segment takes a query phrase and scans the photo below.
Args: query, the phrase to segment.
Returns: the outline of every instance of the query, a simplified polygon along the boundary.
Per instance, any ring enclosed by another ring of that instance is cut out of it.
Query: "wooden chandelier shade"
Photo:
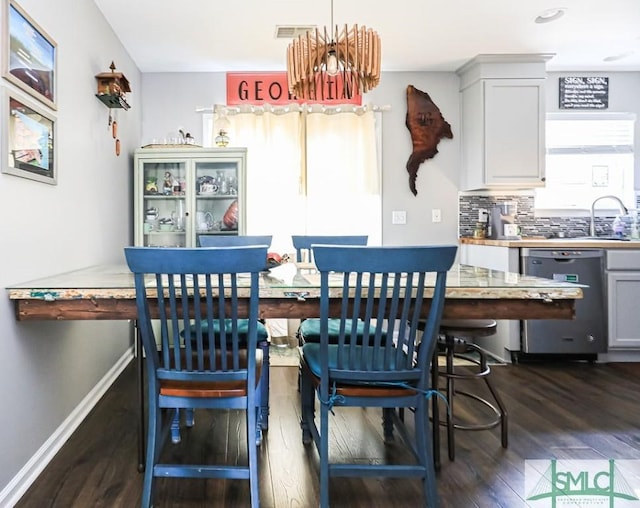
[[[339,36],[334,40],[328,36],[326,27],[322,33],[318,29],[299,36],[289,46],[287,52],[287,75],[289,91],[299,99],[318,100],[342,98],[350,100],[355,92],[365,93],[378,85],[380,80],[381,43],[379,35],[372,29],[355,25],[350,30],[346,25],[340,33],[337,26],[335,32]],[[328,72],[329,57],[332,50],[337,60],[337,71],[335,75]],[[328,88],[325,84],[333,78],[332,86]]]

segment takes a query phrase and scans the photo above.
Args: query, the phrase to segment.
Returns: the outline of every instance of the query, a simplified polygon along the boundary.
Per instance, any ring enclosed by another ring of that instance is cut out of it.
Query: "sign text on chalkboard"
[[[609,77],[561,77],[559,80],[559,109],[608,109],[609,87]]]

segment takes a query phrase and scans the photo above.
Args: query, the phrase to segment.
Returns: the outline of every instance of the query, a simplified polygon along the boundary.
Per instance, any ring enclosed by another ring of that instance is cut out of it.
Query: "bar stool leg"
[[[503,448],[508,448],[508,416],[506,408],[489,378],[485,376],[485,381],[489,390],[493,397],[500,411],[501,415],[501,444]]]
[[[436,471],[439,471],[441,467],[440,454],[440,431],[439,408],[439,397],[436,395],[432,395],[432,424],[433,446],[433,452],[434,466]],[[438,382],[439,384],[438,348],[436,344],[433,355],[431,373],[431,386],[432,390],[439,390]]]
[[[455,391],[453,373],[454,375],[454,368],[453,364],[454,358],[454,348],[452,343],[447,345],[446,350],[446,370],[447,374],[446,385],[447,398],[449,406],[446,419],[448,448],[448,456],[452,462],[455,458],[454,424],[453,416],[454,412],[454,399]],[[446,341],[448,342],[454,338],[446,337]]]
[[[506,407],[499,396],[497,391],[494,387],[489,375],[484,376],[484,380],[499,409],[500,413],[501,437],[501,444],[503,448],[508,448],[508,417]],[[487,361],[485,353],[478,349],[480,351],[481,367],[482,371],[487,371],[488,369]]]

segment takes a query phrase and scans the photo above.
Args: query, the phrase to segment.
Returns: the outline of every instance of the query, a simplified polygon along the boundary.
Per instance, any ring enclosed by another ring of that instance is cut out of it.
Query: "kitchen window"
[[[367,107],[292,106],[268,108],[257,107],[235,112],[230,107],[228,116],[230,145],[247,147],[247,234],[273,234],[272,249],[277,252],[293,252],[290,236],[294,234],[340,235],[361,234],[369,235],[369,245],[380,245],[382,232],[381,207],[381,169],[379,156],[381,143],[381,114]],[[203,137],[213,146],[216,132],[214,115],[206,114],[203,120]]]
[[[548,113],[546,123],[546,175],[545,188],[535,189],[535,207],[537,215],[566,215],[568,210],[572,215],[583,215],[582,211],[589,212],[592,202],[600,196],[613,194],[621,198],[628,208],[636,208],[634,185],[634,133],[635,115],[624,113],[574,113]]]

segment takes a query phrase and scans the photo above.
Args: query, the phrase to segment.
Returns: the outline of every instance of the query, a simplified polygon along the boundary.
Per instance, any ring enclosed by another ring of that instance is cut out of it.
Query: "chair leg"
[[[329,411],[327,404],[320,404],[320,444],[319,448],[320,464],[320,508],[329,508],[329,460],[328,456],[329,444],[329,431],[328,427]]]
[[[188,427],[193,427],[195,423],[195,409],[193,408],[186,408],[185,411],[185,425]]]
[[[255,435],[261,437],[261,430],[258,424],[258,415],[259,409],[254,399],[252,406],[247,406],[247,438],[248,458],[249,472],[250,494],[251,507],[259,507],[258,472],[258,457],[257,448],[259,444],[258,439],[252,441],[248,436]]]
[[[160,448],[162,443],[161,436],[162,415],[157,406],[157,401],[150,400],[148,411],[148,415],[147,444],[142,496],[141,508],[150,508],[153,504],[154,489],[155,483],[154,466],[160,453]]]
[[[438,498],[436,480],[435,457],[433,457],[434,450],[431,443],[427,437],[428,432],[416,432],[415,435],[417,452],[420,463],[425,469],[425,475],[423,479],[423,486],[425,506],[432,508],[438,507]],[[415,409],[414,422],[415,429],[428,429],[429,425],[428,404],[427,400],[421,400]],[[432,425],[439,428],[439,423],[433,420]]]
[[[395,409],[391,408],[383,408],[382,415],[383,438],[386,443],[394,442],[394,437],[393,433],[394,427],[393,421],[392,414]],[[403,413],[403,407],[400,411]],[[404,418],[404,413],[401,417]]]
[[[270,345],[268,341],[262,341],[259,345],[262,352],[263,360],[261,375],[259,382],[257,395],[259,410],[258,424],[261,430],[268,430],[269,408],[270,368]]]
[[[180,410],[176,410],[174,417],[172,418],[171,427],[171,442],[174,444],[180,443],[181,439],[180,430]]]
[[[300,388],[301,410],[301,419],[302,441],[304,445],[311,443],[312,437],[310,426],[313,425],[315,409],[315,396],[311,380],[300,370]]]

